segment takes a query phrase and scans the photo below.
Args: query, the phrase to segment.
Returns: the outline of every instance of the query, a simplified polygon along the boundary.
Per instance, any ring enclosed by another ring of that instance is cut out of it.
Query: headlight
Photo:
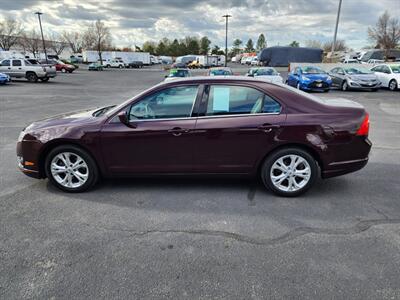
[[[327,78],[328,81],[331,81],[332,79],[329,75]]]
[[[310,81],[310,79],[304,76],[302,76],[302,80],[305,81]]]

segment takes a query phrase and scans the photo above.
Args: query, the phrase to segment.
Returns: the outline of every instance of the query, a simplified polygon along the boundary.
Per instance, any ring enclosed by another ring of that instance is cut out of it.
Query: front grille
[[[311,88],[319,88],[324,89],[329,88],[329,85],[325,82],[317,82],[315,81],[309,84],[310,89]]]

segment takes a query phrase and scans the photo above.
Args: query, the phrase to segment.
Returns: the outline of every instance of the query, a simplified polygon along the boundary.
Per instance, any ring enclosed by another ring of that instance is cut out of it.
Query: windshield
[[[344,68],[345,72],[350,75],[367,74],[372,74],[373,72],[367,69],[363,68],[357,68],[352,67],[348,68]]]
[[[255,74],[255,76],[273,75],[278,75],[278,74],[275,69],[271,68],[264,68],[256,70],[254,74]]]
[[[302,70],[303,74],[325,74],[326,72],[320,68],[318,67],[306,67],[302,68]]]
[[[232,72],[230,70],[222,69],[215,69],[217,70],[212,70],[210,71],[210,75],[215,76],[219,76],[232,75]]]
[[[400,65],[392,65],[391,68],[393,73],[399,74],[400,72]]]
[[[169,75],[167,76],[170,77],[187,77],[189,76],[189,72],[186,70],[171,70]]]

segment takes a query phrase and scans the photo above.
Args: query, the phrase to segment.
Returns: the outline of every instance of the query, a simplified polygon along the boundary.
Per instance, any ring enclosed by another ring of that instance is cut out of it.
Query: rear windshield
[[[393,73],[399,74],[400,72],[400,65],[392,65],[391,68]]]
[[[264,75],[278,75],[278,74],[274,69],[270,68],[264,68],[266,69],[262,68],[264,69],[259,69],[255,71],[255,75],[261,76]]]
[[[232,75],[232,72],[229,70],[222,69],[218,69],[216,70],[212,70],[210,71],[210,75],[218,76],[231,75]]]

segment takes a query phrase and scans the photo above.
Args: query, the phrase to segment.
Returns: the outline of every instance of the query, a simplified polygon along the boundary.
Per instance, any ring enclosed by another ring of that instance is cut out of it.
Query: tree
[[[400,41],[400,24],[398,19],[390,16],[390,15],[386,10],[385,13],[380,16],[375,26],[376,27],[368,28],[368,33],[370,40],[374,42],[378,48],[385,49],[385,50],[392,49],[397,47]]]
[[[322,43],[320,41],[316,40],[307,40],[306,43],[306,47],[317,48],[322,49],[323,47],[322,48]]]
[[[258,38],[256,47],[258,51],[259,51],[267,47],[266,39],[265,38],[264,34],[261,33]]]
[[[169,53],[172,56],[179,56],[181,55],[180,44],[178,40],[176,39],[175,38],[170,46]]]
[[[157,46],[155,42],[149,41],[145,41],[147,42],[144,42],[142,46],[142,50],[145,52],[147,52],[151,54],[155,54],[156,52],[156,50]]]
[[[249,39],[246,44],[245,51],[246,52],[253,52],[255,51],[252,39]]]
[[[211,41],[207,38],[209,37],[205,36],[201,38],[200,43],[200,49],[199,53],[203,55],[207,55],[210,49],[210,47]]]
[[[242,52],[242,47],[241,49],[242,41],[239,39],[235,39],[233,42],[233,46],[231,52],[231,57],[235,56],[240,53]]]
[[[185,36],[186,53],[189,54],[199,54],[200,50],[200,45],[199,40],[195,37],[187,36],[186,38]]]
[[[218,55],[224,55],[224,51],[220,49],[220,47],[216,45],[214,45],[213,50],[212,48],[211,54]]]
[[[106,50],[111,47],[111,35],[109,29],[101,20],[97,20],[89,27],[84,35],[84,43],[87,48],[91,48],[97,51],[99,58],[101,64],[102,62],[102,52]]]
[[[346,51],[347,49],[347,47],[344,40],[339,40],[341,39],[337,40],[336,39],[335,47],[334,51]],[[332,45],[333,41],[327,41],[329,42],[325,42],[323,46],[323,50],[326,52],[331,52],[332,48]]]
[[[291,47],[299,47],[300,46],[299,42],[295,41],[291,41],[293,42],[288,45]]]
[[[166,55],[167,53],[167,47],[164,43],[163,41],[160,41],[158,45],[157,44],[156,53],[158,55]]]
[[[61,36],[59,34],[55,33],[54,33],[50,35],[48,41],[46,41],[46,48],[48,48],[52,50],[56,55],[60,55],[66,47],[67,45],[67,43],[63,41]]]
[[[82,52],[82,49],[84,45],[83,35],[77,32],[70,32],[64,31],[62,34],[62,41],[67,44],[73,53],[78,53]]]
[[[0,22],[0,48],[1,48],[6,51],[10,50],[11,47],[18,43],[19,39],[23,32],[23,28],[20,22],[16,20],[11,18],[7,18],[2,22]]]
[[[36,59],[36,55],[37,55],[42,44],[41,38],[38,32],[34,30],[31,30],[31,31],[22,35],[21,44],[24,50],[24,51],[28,51],[32,53]]]

